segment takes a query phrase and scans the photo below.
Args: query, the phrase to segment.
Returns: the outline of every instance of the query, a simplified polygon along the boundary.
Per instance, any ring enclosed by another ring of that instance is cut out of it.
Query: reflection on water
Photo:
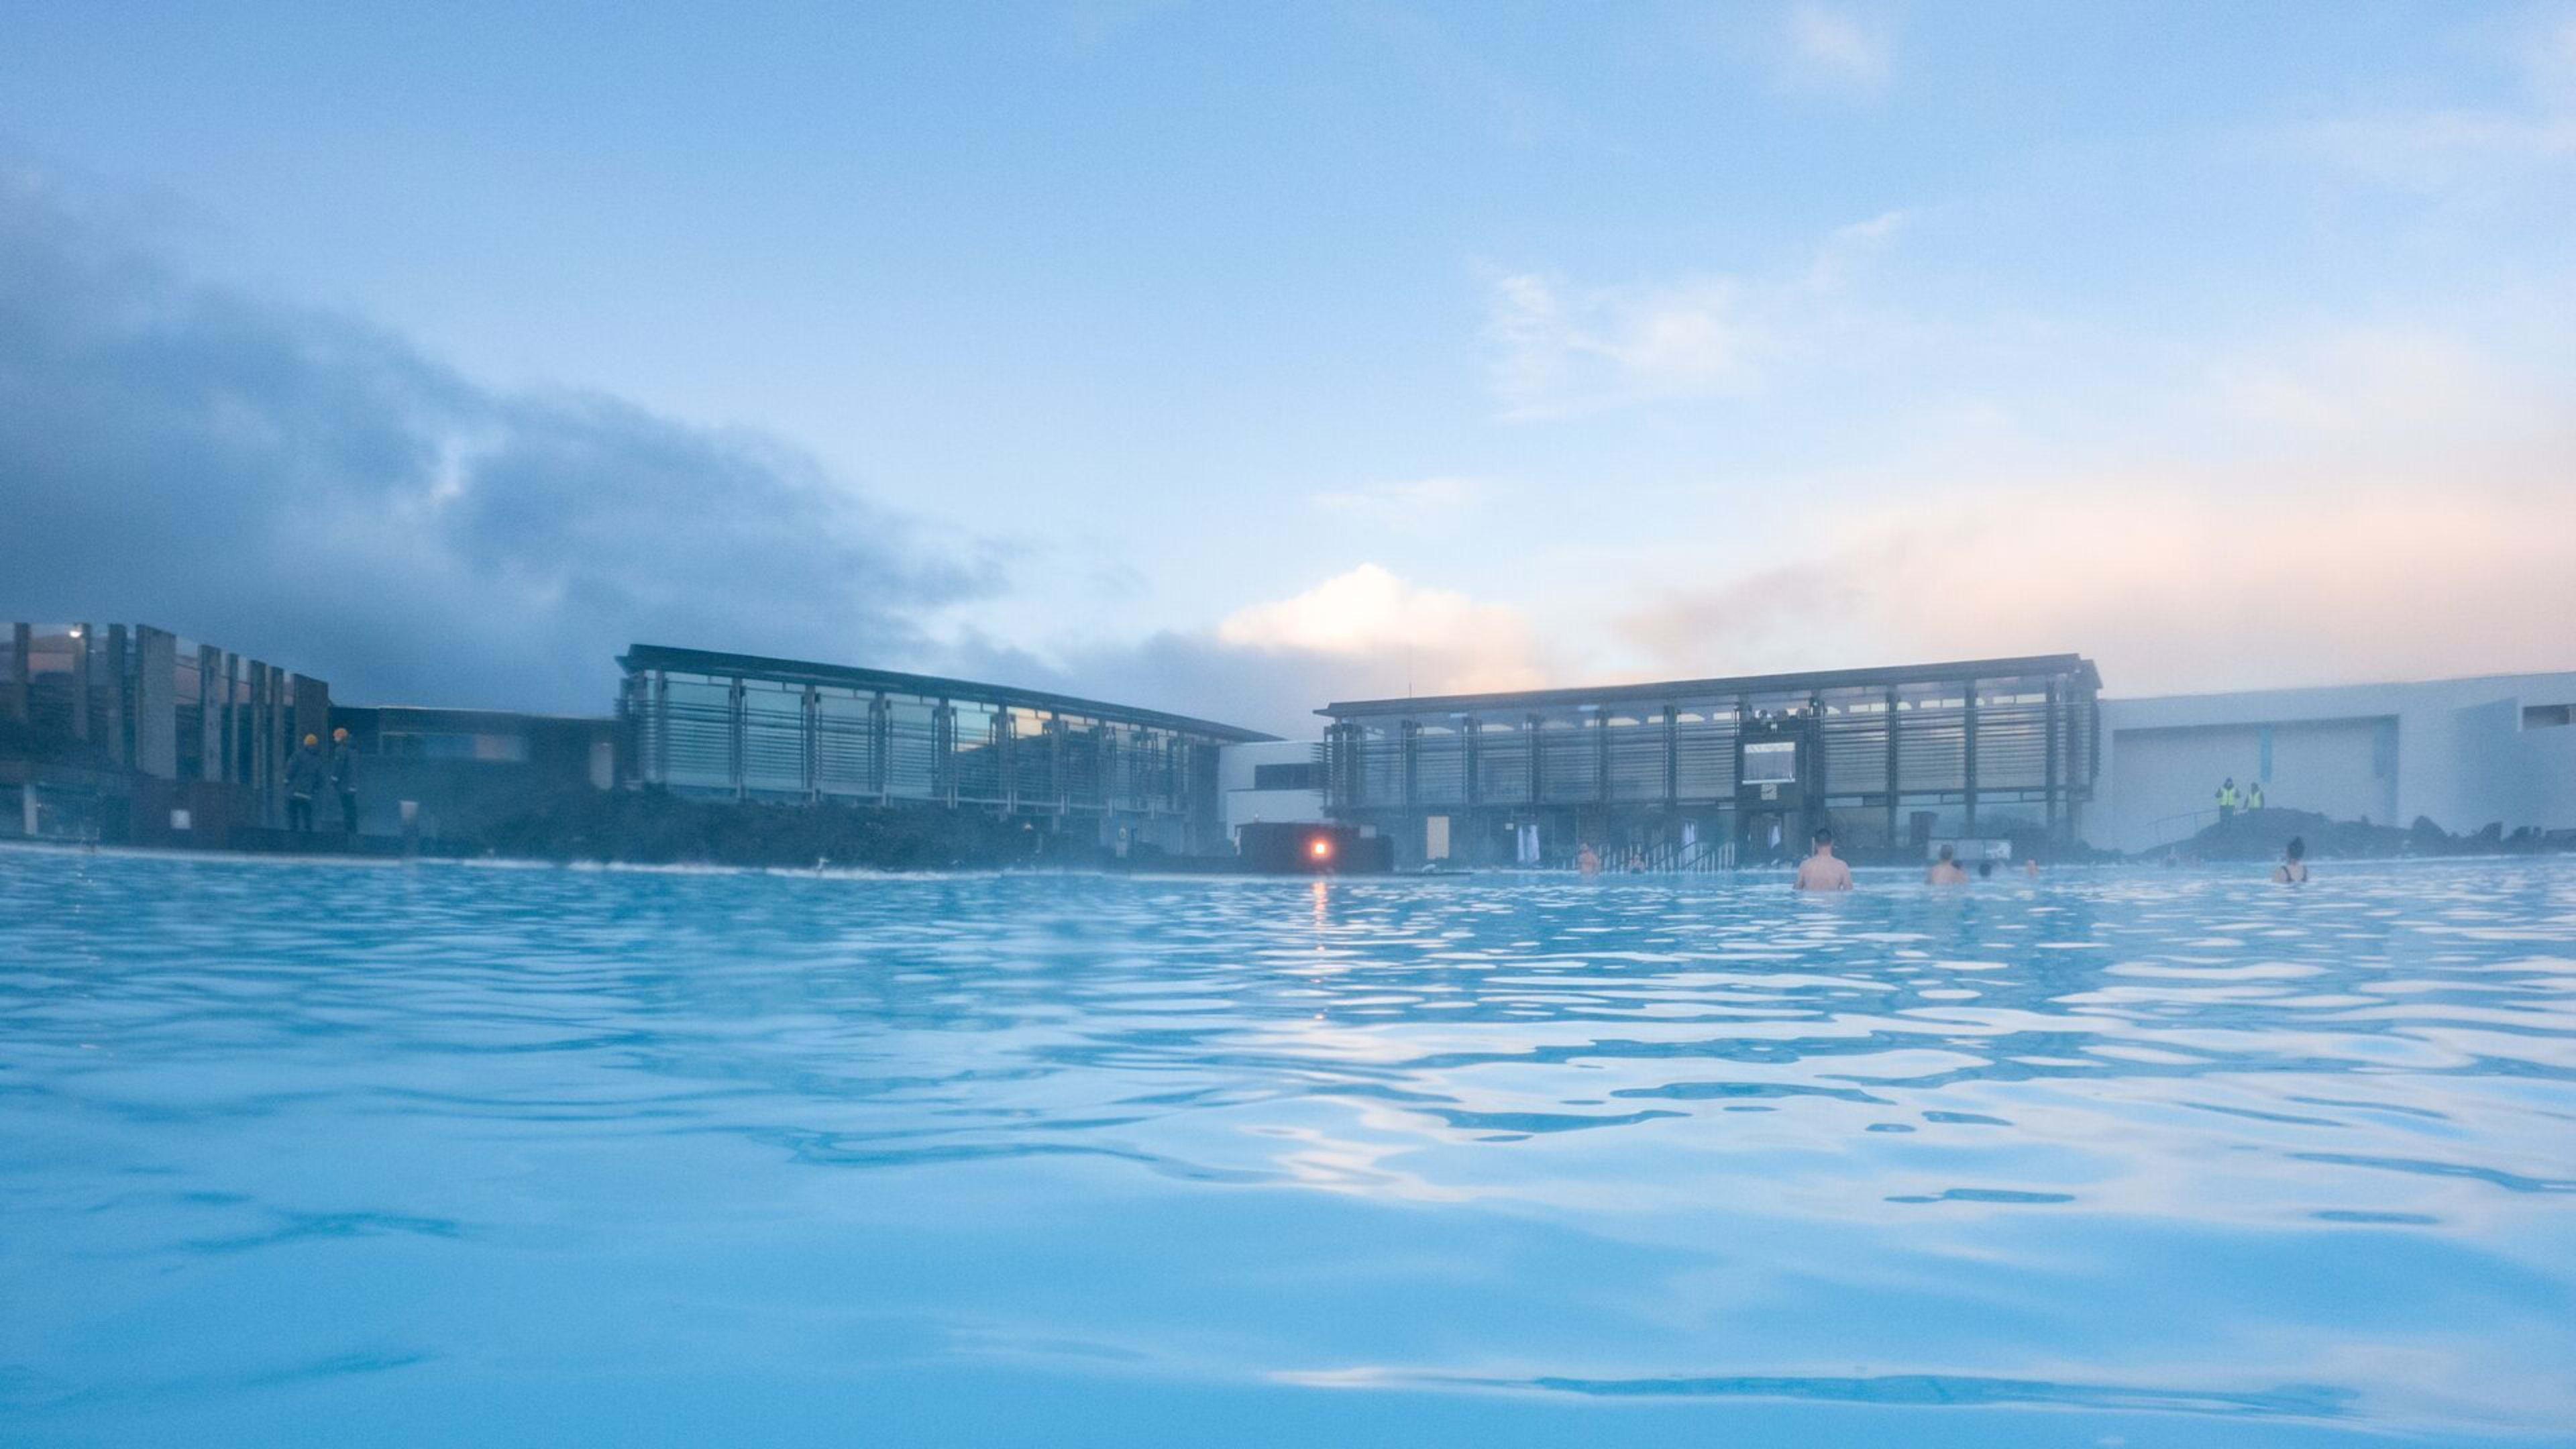
[[[1404,1439],[1705,1441],[1728,1432],[1860,1443],[2102,1433],[2134,1443],[2278,1442],[2564,1433],[2576,1406],[2576,867],[2520,862],[2344,869],[2302,891],[2193,872],[2074,874],[1935,895],[1891,878],[1826,903],[1769,884],[850,877],[286,864],[0,851],[0,1439],[257,1443],[364,1429],[367,1442],[798,1442],[861,1393],[874,1425],[906,1442],[1324,1440],[1379,1426]]]

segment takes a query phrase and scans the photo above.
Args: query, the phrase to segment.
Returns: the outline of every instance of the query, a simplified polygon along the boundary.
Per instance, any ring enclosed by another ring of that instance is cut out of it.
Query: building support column
[[[1973,837],[1977,828],[1978,785],[1978,738],[1977,680],[1971,679],[1965,682],[1963,705],[1963,733],[1964,833]]]
[[[1901,815],[1899,724],[1900,691],[1892,687],[1885,691],[1884,700],[1886,719],[1886,843],[1891,852],[1899,847],[1899,831]]]
[[[102,686],[104,718],[98,722],[97,734],[110,760],[119,765],[132,765],[134,744],[129,691],[132,673],[128,631],[125,625],[112,623],[108,627],[102,650],[106,677]]]
[[[2058,838],[2061,815],[2061,769],[2060,752],[2063,737],[2061,727],[2061,697],[2059,682],[2053,678],[2048,683],[2046,694],[2045,768],[2044,783],[2045,835],[2052,843]]]
[[[11,624],[12,644],[9,669],[5,677],[0,677],[0,717],[23,723],[28,719],[28,697],[30,674],[31,625],[23,621]]]
[[[90,660],[91,626],[83,623],[71,626],[72,649],[70,733],[75,740],[86,741],[92,738],[90,715],[90,695],[91,681]]]

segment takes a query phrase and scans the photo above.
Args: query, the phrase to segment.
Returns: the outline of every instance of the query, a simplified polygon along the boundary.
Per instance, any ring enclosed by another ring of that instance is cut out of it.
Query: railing
[[[1685,844],[1675,841],[1663,841],[1631,850],[1615,847],[1598,853],[1599,870],[1605,874],[1641,873],[1660,874],[1707,873],[1734,868],[1737,859],[1733,840],[1703,840]],[[1579,868],[1580,846],[1576,850],[1546,857],[1528,868],[1544,870],[1574,870]],[[1630,871],[1632,854],[1642,869]]]
[[[2160,842],[2178,843],[2198,833],[2204,820],[2215,821],[2220,813],[2215,807],[2167,815],[2151,823],[2151,831]],[[2178,833],[2169,833],[2167,827],[2178,821],[2184,823],[2184,828]]]

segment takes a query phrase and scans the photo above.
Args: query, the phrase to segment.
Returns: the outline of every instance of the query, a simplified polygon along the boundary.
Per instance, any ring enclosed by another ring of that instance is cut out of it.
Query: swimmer
[[[1802,891],[1845,891],[1853,889],[1853,880],[1847,864],[1835,855],[1833,834],[1829,828],[1819,828],[1814,832],[1811,855],[1798,867],[1793,888]]]
[[[2307,868],[2304,863],[2304,853],[2305,849],[2303,837],[2292,837],[2286,844],[2282,861],[2273,874],[2273,882],[2285,884],[2303,884],[2309,879]]]
[[[2025,861],[2024,871],[2027,877],[2035,879],[2039,876],[2040,872],[2039,864],[2035,858],[2030,858]]]
[[[1954,845],[1945,843],[1939,846],[1936,861],[1927,869],[1925,884],[1933,886],[1966,885],[1968,878],[1966,872],[1956,861]]]

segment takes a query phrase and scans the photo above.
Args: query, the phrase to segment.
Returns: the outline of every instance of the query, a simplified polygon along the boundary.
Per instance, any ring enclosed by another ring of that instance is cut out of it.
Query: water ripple
[[[511,1382],[526,1423],[576,1421],[661,1383],[828,1383],[954,1374],[1002,1396],[1067,1379],[1102,1401],[1136,1383],[1230,1395],[1250,1426],[1283,1382],[1445,1406],[1503,1390],[1569,1400],[1840,1403],[1959,1418],[2045,1406],[2115,1437],[2135,1415],[2294,1421],[2366,1439],[2561,1433],[2576,1411],[2576,865],[2482,862],[2339,868],[2298,893],[2199,871],[2077,872],[1938,895],[1883,877],[1845,901],[1802,901],[1769,881],[1273,881],[407,868],[0,850],[0,1324],[0,1439],[259,1442],[269,1409],[375,1404],[378,1443],[477,1437],[439,1414]],[[732,1409],[745,1443],[803,1434],[748,1392]],[[1464,1418],[1416,1422],[1421,1440],[1470,1437]],[[1603,1442],[1642,1432],[1624,1417],[1581,1429]],[[1408,1366],[1281,1373],[1279,1363]]]

